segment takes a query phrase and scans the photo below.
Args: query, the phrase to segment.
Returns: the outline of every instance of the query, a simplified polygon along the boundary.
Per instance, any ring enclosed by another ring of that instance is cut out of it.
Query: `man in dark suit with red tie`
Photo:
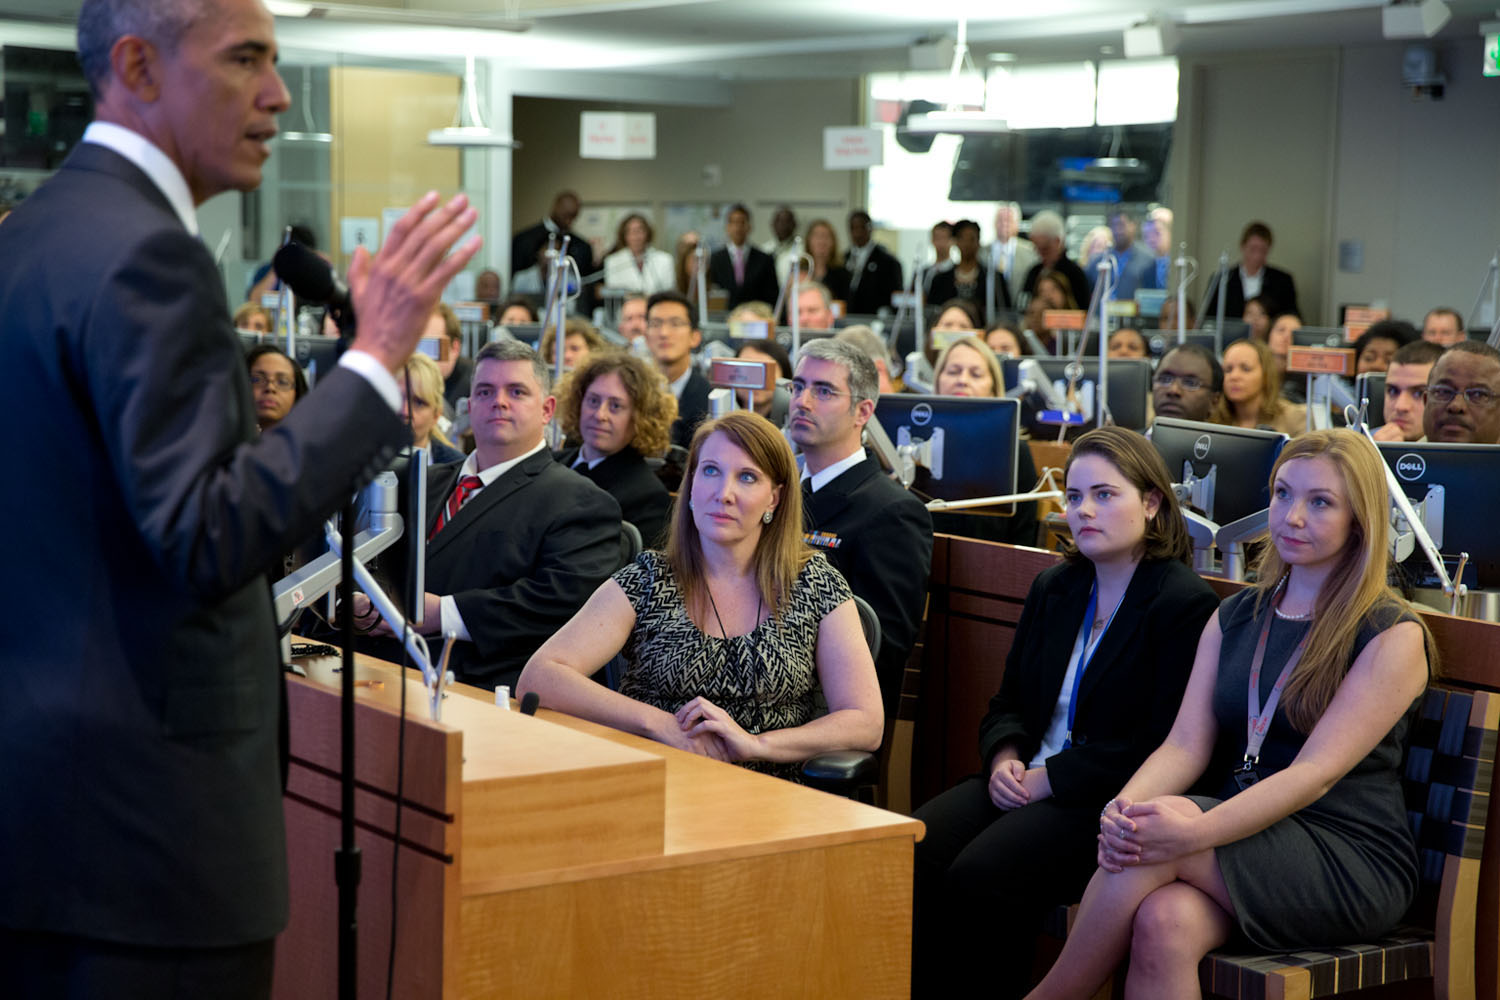
[[[726,217],[727,246],[716,251],[710,256],[708,277],[713,284],[728,291],[728,307],[731,311],[743,302],[758,301],[774,305],[780,295],[774,260],[769,254],[750,245],[748,239],[751,228],[751,218],[748,209],[741,203],[731,207]]]
[[[465,460],[430,469],[424,632],[459,636],[450,664],[461,681],[479,686],[514,685],[528,658],[556,629],[567,622],[620,563],[621,514],[617,500],[585,478],[555,462],[542,436],[555,408],[548,369],[530,347],[512,340],[487,344],[478,355],[468,402],[476,449]],[[389,646],[375,651],[395,660],[401,657],[393,638]],[[356,613],[368,615],[368,602],[356,598]]]
[[[441,291],[478,249],[474,240],[445,260],[443,254],[476,219],[461,198],[440,209],[430,194],[394,227],[376,259],[359,250],[348,277],[360,323],[350,349],[283,421],[257,436],[248,375],[213,258],[197,235],[196,207],[221,191],[254,189],[289,95],[275,68],[274,20],[258,0],[84,0],[78,27],[79,57],[95,98],[96,118],[59,171],[0,224],[0,358],[23,412],[41,415],[17,439],[19,474],[0,493],[0,519],[10,526],[0,640],[0,991],[11,997],[269,997],[275,936],[287,925],[288,895],[280,762],[281,666],[267,572],[389,459],[404,438],[395,373],[407,360]]]

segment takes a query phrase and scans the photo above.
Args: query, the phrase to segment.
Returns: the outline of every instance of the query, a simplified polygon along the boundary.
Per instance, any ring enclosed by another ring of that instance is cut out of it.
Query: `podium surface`
[[[407,672],[394,995],[404,997],[653,997],[684,989],[730,995],[896,997],[908,991],[913,843],[923,831],[919,822],[542,709],[534,719],[497,707],[490,692],[455,684],[443,704],[441,724],[430,722],[426,689]],[[299,660],[309,678],[288,678],[292,768],[285,800],[292,899],[292,922],[277,943],[276,997],[333,996],[336,982],[336,890],[331,869],[338,838],[338,659]],[[401,670],[363,657],[357,665],[356,814],[363,865],[359,905],[360,996],[384,996],[389,947]]]

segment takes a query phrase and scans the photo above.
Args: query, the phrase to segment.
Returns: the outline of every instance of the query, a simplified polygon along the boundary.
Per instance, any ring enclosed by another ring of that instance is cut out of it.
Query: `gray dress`
[[[725,639],[705,634],[689,617],[679,585],[663,552],[648,550],[614,576],[636,611],[636,623],[622,651],[627,663],[620,685],[620,693],[673,714],[694,697],[704,696],[727,713],[750,734],[803,725],[814,718],[818,682],[813,655],[822,618],[853,596],[846,582],[821,553],[814,553],[798,576],[784,607],[745,635]],[[744,766],[796,781],[801,765],[746,762]]]
[[[1418,884],[1415,844],[1407,820],[1400,777],[1406,735],[1417,706],[1416,702],[1374,749],[1320,799],[1253,836],[1215,849],[1242,934],[1255,946],[1273,951],[1332,946],[1368,940],[1392,930],[1411,904]],[[1255,647],[1266,616],[1273,615],[1267,600],[1259,617],[1254,616],[1255,590],[1250,587],[1220,605],[1222,644],[1213,708],[1219,730],[1213,760],[1200,787],[1217,790],[1214,797],[1192,796],[1205,810],[1236,793],[1237,787],[1230,774],[1243,758],[1246,743],[1247,685]],[[1294,729],[1279,706],[1266,736],[1257,770],[1263,778],[1290,765],[1307,737]],[[1262,705],[1292,651],[1311,623],[1273,619],[1261,675]],[[1350,664],[1370,640],[1399,621],[1416,620],[1408,610],[1391,602],[1373,610],[1356,636]]]

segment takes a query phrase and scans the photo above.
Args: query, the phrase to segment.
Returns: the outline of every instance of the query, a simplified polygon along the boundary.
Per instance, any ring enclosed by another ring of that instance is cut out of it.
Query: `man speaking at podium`
[[[84,0],[78,26],[79,57],[95,98],[96,119],[62,168],[0,226],[0,367],[29,426],[17,438],[0,512],[9,530],[0,640],[0,977],[6,995],[29,997],[265,997],[271,992],[272,940],[287,920],[287,879],[279,765],[280,667],[267,574],[280,553],[308,535],[404,441],[394,372],[406,361],[441,290],[477,249],[476,239],[445,260],[442,255],[475,219],[461,198],[442,206],[429,194],[395,227],[377,258],[358,252],[349,275],[360,328],[343,359],[278,427],[257,438],[249,383],[214,261],[198,237],[194,208],[221,191],[254,189],[288,94],[277,72],[273,18],[258,0]]]

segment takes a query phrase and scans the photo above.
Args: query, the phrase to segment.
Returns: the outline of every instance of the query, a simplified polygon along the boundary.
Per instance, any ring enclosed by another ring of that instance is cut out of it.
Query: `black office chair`
[[[633,563],[643,549],[643,539],[639,530],[633,523],[622,520],[621,525],[620,550],[620,562],[618,568],[622,568]]]
[[[835,750],[818,754],[804,761],[801,772],[803,782],[809,786],[835,794],[873,803],[875,787],[879,780],[880,769],[879,760],[875,753],[859,750]],[[862,598],[855,596],[854,601],[871,655],[872,660],[878,656],[882,639],[880,622],[873,608]],[[826,714],[827,706],[820,691],[818,695],[822,709]]]

